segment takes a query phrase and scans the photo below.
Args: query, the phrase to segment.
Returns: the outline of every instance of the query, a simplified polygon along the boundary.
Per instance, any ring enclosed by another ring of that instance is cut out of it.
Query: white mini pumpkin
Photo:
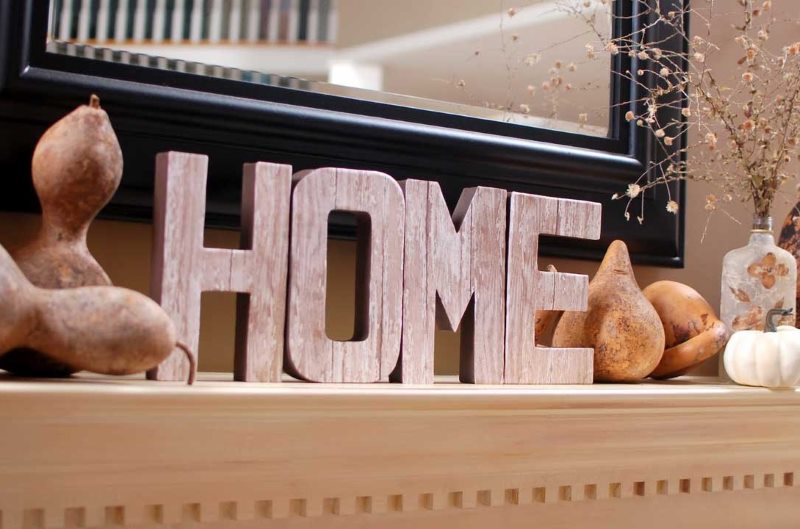
[[[735,332],[726,346],[723,359],[725,369],[732,380],[743,385],[771,387],[791,387],[800,384],[800,330],[790,326],[780,326],[776,329],[771,320],[772,316],[789,314],[792,312],[775,309],[767,312],[767,331],[746,330]]]

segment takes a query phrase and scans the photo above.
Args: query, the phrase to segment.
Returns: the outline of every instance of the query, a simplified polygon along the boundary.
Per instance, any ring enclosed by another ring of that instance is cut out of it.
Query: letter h
[[[199,343],[201,292],[206,291],[238,292],[234,378],[243,381],[279,382],[282,372],[292,167],[287,165],[260,163],[245,165],[242,193],[241,250],[203,247],[203,237],[208,157],[201,155],[169,152],[158,154],[154,206],[154,241],[152,268],[151,295],[171,315],[176,327],[177,339],[184,342],[196,356]],[[162,364],[148,373],[148,377],[160,380],[183,380],[187,376],[188,362],[174,351]]]

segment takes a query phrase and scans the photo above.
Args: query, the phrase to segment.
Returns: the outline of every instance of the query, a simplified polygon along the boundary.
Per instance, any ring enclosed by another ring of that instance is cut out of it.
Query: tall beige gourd
[[[38,234],[27,244],[10,253],[30,283],[42,288],[57,289],[111,284],[110,279],[88,250],[86,238],[90,223],[113,195],[120,182],[123,163],[121,149],[107,114],[100,106],[99,98],[93,95],[88,105],[82,105],[50,127],[37,142],[32,161],[32,176],[34,186],[42,207],[42,223]],[[35,376],[64,376],[74,372],[74,368],[49,358],[32,349],[25,348],[12,351],[0,358],[0,368],[22,375]]]
[[[610,246],[595,276],[589,284],[587,312],[565,312],[557,325],[553,339],[553,346],[559,348],[594,347],[594,380],[604,382],[627,382],[639,380],[649,375],[658,365],[664,350],[665,336],[662,324],[656,311],[642,293],[635,279],[626,245],[621,241],[614,241]]]

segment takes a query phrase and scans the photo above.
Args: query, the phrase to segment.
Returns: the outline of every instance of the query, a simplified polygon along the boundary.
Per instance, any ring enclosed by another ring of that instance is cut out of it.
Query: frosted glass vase
[[[797,265],[792,254],[776,245],[772,232],[772,217],[755,217],[748,245],[728,252],[723,259],[721,279],[721,304],[720,315],[722,320],[732,332],[748,329],[764,330],[766,311],[775,308],[793,308],[792,314],[781,319],[778,324],[795,325],[795,316]]]

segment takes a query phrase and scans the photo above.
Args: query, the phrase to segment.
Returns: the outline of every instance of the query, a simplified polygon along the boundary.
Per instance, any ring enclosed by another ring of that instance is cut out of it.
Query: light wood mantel
[[[570,527],[659,528],[799,527],[800,521],[800,391],[774,391],[684,379],[666,383],[547,387],[507,386],[470,386],[446,383],[424,388],[389,385],[250,384],[229,382],[207,374],[195,387],[134,379],[84,377],[63,381],[26,381],[0,376],[0,526],[4,529],[55,529],[65,527],[198,527],[355,528],[359,527],[458,528]]]

